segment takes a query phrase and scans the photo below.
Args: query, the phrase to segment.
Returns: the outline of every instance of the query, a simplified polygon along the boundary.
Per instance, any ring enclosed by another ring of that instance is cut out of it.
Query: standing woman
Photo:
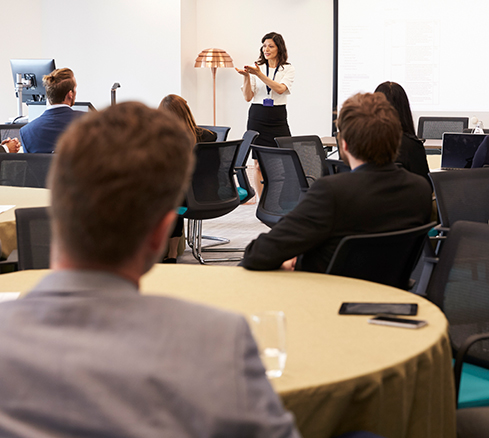
[[[259,132],[259,137],[255,140],[255,144],[265,146],[276,147],[275,137],[291,135],[287,120],[286,101],[295,77],[295,68],[287,62],[288,57],[284,39],[279,33],[271,32],[263,37],[258,61],[252,66],[247,65],[241,70],[236,67],[236,71],[245,77],[242,89],[245,100],[252,103],[249,110],[247,129]],[[261,182],[261,172],[257,176]],[[261,184],[257,184],[260,193]],[[258,168],[256,161],[254,165]]]

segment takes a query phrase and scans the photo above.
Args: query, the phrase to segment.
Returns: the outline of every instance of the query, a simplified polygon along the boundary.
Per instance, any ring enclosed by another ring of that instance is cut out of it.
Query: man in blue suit
[[[55,71],[43,77],[43,83],[46,89],[46,94],[50,105],[42,115],[25,126],[20,131],[21,142],[25,153],[52,153],[55,148],[57,139],[73,120],[85,113],[71,109],[75,102],[77,84],[72,70],[67,68],[53,70]]]

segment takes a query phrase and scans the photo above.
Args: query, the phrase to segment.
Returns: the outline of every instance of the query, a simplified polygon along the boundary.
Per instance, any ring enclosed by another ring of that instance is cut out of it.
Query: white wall
[[[117,92],[117,101],[138,100],[152,106],[157,106],[163,96],[171,92],[180,92],[181,81],[180,0],[157,1],[153,0],[57,0],[28,0],[28,7],[22,6],[23,22],[30,25],[17,44],[7,44],[5,38],[0,50],[0,122],[16,114],[16,104],[9,62],[10,58],[20,57],[30,58],[55,57],[56,67],[68,67],[74,70],[78,85],[77,101],[91,101],[98,110],[110,104],[110,88],[115,81],[122,85]],[[12,4],[4,16],[13,17],[18,13],[19,6],[5,0],[1,0],[3,16],[4,3]],[[12,22],[4,20],[8,26],[12,28]],[[5,36],[5,27],[1,32]]]
[[[117,92],[117,101],[139,100],[156,107],[163,96],[170,93],[180,94],[186,98],[199,124],[212,124],[212,77],[210,69],[197,69],[193,67],[197,55],[205,48],[215,47],[224,49],[231,55],[236,66],[253,63],[257,58],[262,36],[271,31],[282,33],[287,45],[290,62],[296,67],[296,81],[288,101],[289,123],[293,135],[308,134],[331,135],[332,50],[332,0],[250,0],[246,3],[222,0],[24,0],[22,9],[23,23],[29,23],[29,27],[21,33],[13,20],[4,20],[2,34],[22,35],[17,43],[1,44],[0,52],[0,122],[16,115],[16,103],[9,62],[10,58],[30,58],[55,57],[57,67],[69,67],[74,70],[78,83],[78,101],[91,101],[98,110],[110,104],[110,88],[115,81],[122,85]],[[217,124],[232,126],[230,138],[240,138],[245,131],[249,104],[244,101],[240,88],[243,78],[232,69],[217,69]],[[18,13],[18,4],[8,0],[0,0],[2,15],[12,17]]]
[[[182,89],[182,93],[189,103],[199,124],[212,124],[212,77],[210,69],[194,69],[193,64],[200,51],[207,48],[223,48],[233,59],[235,66],[242,67],[246,64],[251,64],[257,59],[263,35],[273,30],[283,35],[287,46],[290,62],[296,67],[296,79],[287,105],[292,135],[313,134],[321,136],[331,135],[332,56],[333,36],[332,28],[333,16],[332,0],[252,0],[243,3],[226,0],[188,0],[196,5],[196,18],[192,21],[196,30],[196,44],[182,47]],[[242,77],[232,69],[221,68],[217,72],[217,124],[231,126],[230,138],[240,138],[246,129],[247,113],[250,104],[245,102],[241,92]],[[192,93],[197,88],[197,94]]]

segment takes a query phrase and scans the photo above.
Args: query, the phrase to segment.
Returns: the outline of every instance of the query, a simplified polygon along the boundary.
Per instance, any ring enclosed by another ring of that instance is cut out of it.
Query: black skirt
[[[251,104],[249,111],[247,129],[257,131],[260,135],[255,139],[254,144],[264,146],[273,147],[277,147],[274,137],[291,136],[290,130],[287,121],[287,111],[285,105],[279,105],[271,107],[267,107],[260,104]],[[254,155],[253,158],[257,159]]]

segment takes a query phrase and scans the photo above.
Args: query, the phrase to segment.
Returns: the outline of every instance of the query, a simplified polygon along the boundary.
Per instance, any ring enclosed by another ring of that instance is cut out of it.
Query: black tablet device
[[[362,302],[359,303],[343,302],[339,311],[339,314],[348,315],[376,315],[380,314],[413,316],[417,314],[418,308],[418,304],[406,303],[384,303]]]

